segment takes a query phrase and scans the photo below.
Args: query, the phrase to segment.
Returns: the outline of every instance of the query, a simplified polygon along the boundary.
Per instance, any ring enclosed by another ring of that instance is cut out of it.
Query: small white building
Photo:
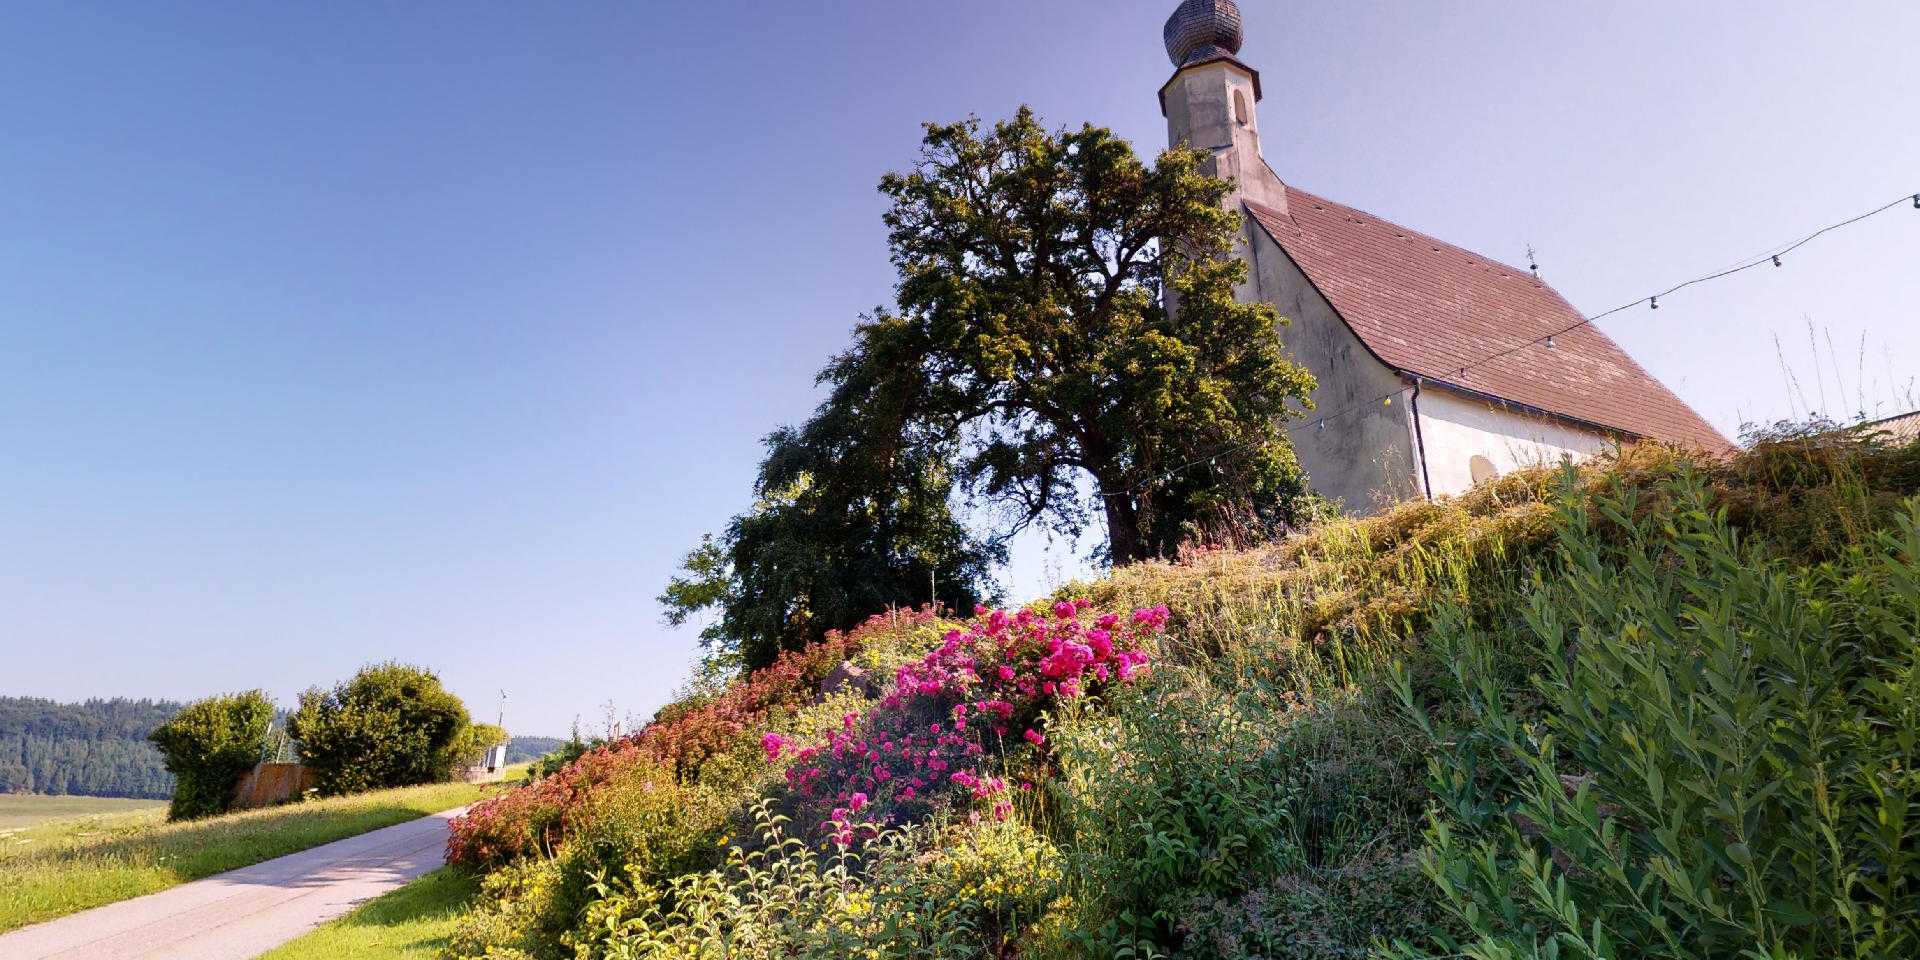
[[[1159,93],[1171,144],[1188,144],[1212,152],[1212,171],[1237,187],[1227,202],[1245,215],[1240,252],[1251,268],[1241,298],[1268,302],[1292,322],[1281,334],[1294,359],[1317,377],[1316,412],[1292,438],[1313,490],[1363,514],[1411,497],[1455,494],[1514,468],[1587,456],[1621,441],[1648,439],[1724,451],[1730,443],[1537,276],[1286,184],[1262,155],[1258,110],[1262,95],[1260,74],[1237,58],[1243,34],[1235,0],[1185,0],[1166,24],[1165,41],[1176,71]]]

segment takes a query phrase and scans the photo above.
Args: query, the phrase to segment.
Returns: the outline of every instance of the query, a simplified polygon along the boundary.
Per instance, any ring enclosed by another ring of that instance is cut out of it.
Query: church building
[[[1730,448],[1727,440],[1535,275],[1289,185],[1269,167],[1262,155],[1258,110],[1262,95],[1260,73],[1237,58],[1242,42],[1241,16],[1234,0],[1185,0],[1166,23],[1164,38],[1176,72],[1159,92],[1171,144],[1186,144],[1212,153],[1212,173],[1235,184],[1227,202],[1244,214],[1240,254],[1251,268],[1240,298],[1269,302],[1291,323],[1281,333],[1292,357],[1317,378],[1316,408],[1291,434],[1314,491],[1364,515],[1400,500],[1456,494],[1514,468],[1589,456],[1622,441],[1653,440],[1719,451]]]

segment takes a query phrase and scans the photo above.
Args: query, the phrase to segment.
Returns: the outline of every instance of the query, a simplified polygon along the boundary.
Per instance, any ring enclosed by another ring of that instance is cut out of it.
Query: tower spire
[[[1235,57],[1241,48],[1244,37],[1240,12],[1234,0],[1185,0],[1170,16],[1163,30],[1163,38],[1175,68],[1182,68],[1209,60]]]

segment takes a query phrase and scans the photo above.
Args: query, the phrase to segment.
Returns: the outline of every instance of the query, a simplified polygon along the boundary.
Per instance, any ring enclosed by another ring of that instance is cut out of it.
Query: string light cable
[[[1920,210],[1920,192],[1904,195],[1865,212],[1834,223],[1718,271],[1683,281],[1665,289],[1579,320],[1565,326],[1482,357],[1455,368],[1453,372],[1462,379],[1469,371],[1538,345],[1553,349],[1555,338],[1643,304],[1654,310],[1659,309],[1659,300],[1692,286],[1718,280],[1764,265],[1783,266],[1783,258],[1823,235],[1856,224],[1886,211],[1910,202],[1914,209]],[[1207,456],[1163,471],[1154,478],[1128,490],[1100,493],[1104,497],[1135,495],[1199,465],[1213,466],[1220,458],[1262,445],[1266,441],[1250,441],[1221,449]],[[1358,411],[1391,404],[1393,398],[1405,394],[1407,387],[1398,389],[1285,428],[1287,434],[1309,429],[1323,431],[1327,422]]]

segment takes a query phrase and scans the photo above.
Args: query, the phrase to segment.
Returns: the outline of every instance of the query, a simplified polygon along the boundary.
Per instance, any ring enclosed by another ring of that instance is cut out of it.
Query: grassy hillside
[[[188,881],[471,803],[503,789],[496,785],[444,784],[396,789],[269,808],[180,823],[166,823],[164,808],[76,820],[43,823],[7,836],[0,844],[0,931],[161,890]]]
[[[1920,773],[1920,446],[1890,449],[1823,438],[1784,438],[1722,463],[1644,447],[1577,471],[1520,472],[1443,503],[1412,503],[1377,518],[1332,521],[1274,544],[1129,567],[1026,611],[882,617],[732,685],[667,707],[647,730],[480,808],[456,826],[455,858],[489,870],[480,899],[452,937],[453,956],[507,958],[723,956],[862,957],[1904,957],[1920,946]]]

